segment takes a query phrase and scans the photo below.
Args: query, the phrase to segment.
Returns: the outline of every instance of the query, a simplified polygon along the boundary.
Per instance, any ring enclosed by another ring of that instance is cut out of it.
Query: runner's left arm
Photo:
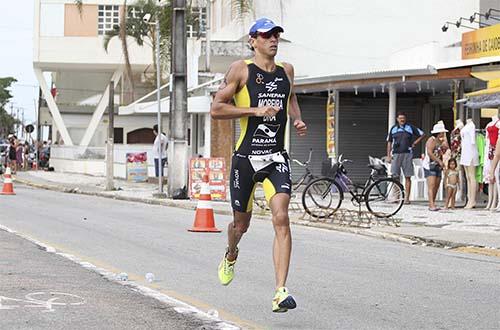
[[[289,114],[292,120],[293,120],[293,124],[299,136],[305,136],[307,132],[307,126],[303,121],[301,115],[301,111],[297,99],[296,95],[293,91],[294,73],[294,69],[292,65],[288,63],[283,63],[284,68],[287,75],[290,81],[291,88],[291,92],[289,104]]]

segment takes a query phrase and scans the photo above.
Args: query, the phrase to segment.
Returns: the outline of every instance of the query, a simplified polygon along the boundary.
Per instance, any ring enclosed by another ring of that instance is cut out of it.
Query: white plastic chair
[[[424,170],[422,164],[422,160],[416,157],[413,161],[414,171],[415,175],[411,177],[411,182],[412,182],[410,194],[410,201],[422,200],[426,200],[428,193],[427,187],[427,183],[426,179],[424,175]],[[404,185],[404,179],[402,176],[403,180]]]

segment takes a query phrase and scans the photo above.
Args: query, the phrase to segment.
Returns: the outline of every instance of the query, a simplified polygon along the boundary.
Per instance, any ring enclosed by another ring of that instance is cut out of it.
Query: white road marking
[[[60,292],[35,292],[26,294],[25,299],[9,298],[11,297],[0,296],[0,310],[10,310],[18,308],[39,308],[46,309],[42,312],[54,312],[55,310],[52,306],[68,306],[66,305],[76,306],[85,304],[85,299],[79,296],[72,294]],[[1,302],[10,302],[8,301],[18,303],[17,305],[5,305]],[[43,300],[40,298],[35,298],[35,296],[46,296],[47,300]],[[66,299],[70,298],[69,302],[61,302],[60,299]]]
[[[132,290],[136,291],[146,296],[153,298],[170,306],[172,306],[175,311],[181,314],[190,314],[197,318],[210,324],[213,329],[213,321],[217,321],[216,329],[225,330],[235,330],[241,328],[206,313],[193,306],[150,288],[139,284],[133,281],[120,281],[116,280],[116,274],[79,259],[73,255],[56,251],[56,249],[50,246],[32,238],[27,235],[15,231],[5,226],[0,225],[0,229],[16,235],[31,242],[47,251],[47,252],[56,254],[74,262],[85,268],[93,271],[101,275],[110,281],[132,288]],[[3,308],[1,301],[4,299],[19,301],[14,299],[0,296],[0,310],[3,309],[8,309],[13,305]],[[49,306],[56,305],[56,303],[51,302]],[[47,306],[49,302],[42,302]],[[71,294],[62,294],[66,296]]]

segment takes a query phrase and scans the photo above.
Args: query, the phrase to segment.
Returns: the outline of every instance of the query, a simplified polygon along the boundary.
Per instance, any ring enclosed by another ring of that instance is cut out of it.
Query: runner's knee
[[[289,219],[288,212],[284,211],[279,211],[274,215],[273,216],[273,224],[275,228],[275,229],[284,228],[288,228],[289,226]]]
[[[237,232],[242,234],[246,233],[249,227],[250,222],[235,222],[234,224],[234,228]]]

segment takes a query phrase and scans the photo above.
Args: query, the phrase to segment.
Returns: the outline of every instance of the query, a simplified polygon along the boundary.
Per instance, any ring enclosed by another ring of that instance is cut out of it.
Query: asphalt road
[[[174,308],[130,289],[125,289],[122,285],[106,280],[97,273],[88,270],[73,262],[55,254],[45,252],[36,245],[11,233],[0,230],[0,312],[0,329],[54,329],[172,329],[215,328],[216,324],[175,312]]]
[[[271,300],[274,292],[274,276],[271,253],[273,230],[270,221],[255,220],[240,245],[240,256],[236,267],[237,275],[229,287],[219,286],[216,270],[226,245],[225,230],[230,217],[216,216],[217,226],[225,231],[221,234],[190,233],[186,229],[192,226],[194,211],[33,189],[16,185],[16,196],[0,196],[0,224],[25,234],[101,267],[117,272],[126,271],[132,279],[142,281],[146,272],[153,272],[157,279],[151,287],[204,310],[216,309],[221,317],[247,328],[304,329],[500,329],[500,315],[498,311],[500,292],[500,258],[466,254],[428,247],[413,246],[344,233],[299,226],[293,227],[294,246],[288,286],[298,302],[298,308],[285,314],[271,313]]]

